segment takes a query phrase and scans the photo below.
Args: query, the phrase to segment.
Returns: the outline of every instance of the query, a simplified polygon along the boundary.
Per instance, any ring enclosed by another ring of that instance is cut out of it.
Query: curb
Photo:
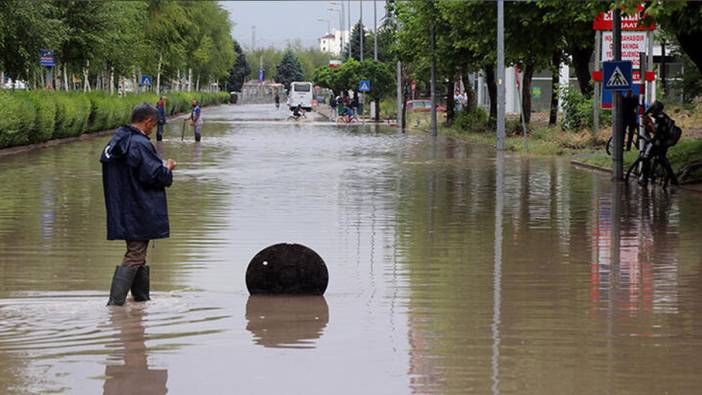
[[[578,161],[579,160],[571,159],[571,165],[580,168],[584,168],[584,169],[596,171],[608,174],[612,174],[612,170],[607,168]],[[698,195],[702,195],[702,189],[695,188],[688,185],[680,185],[675,188],[685,191],[693,193]],[[694,185],[700,185],[698,184],[691,184]]]

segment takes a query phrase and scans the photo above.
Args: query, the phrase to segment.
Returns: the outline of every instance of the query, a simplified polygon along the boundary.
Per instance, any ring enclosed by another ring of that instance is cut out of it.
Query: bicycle
[[[298,121],[302,118],[307,118],[304,110],[298,115],[291,115],[287,118],[287,122],[288,121],[294,120],[292,121]]]
[[[639,140],[643,140],[643,146],[639,153],[638,157],[627,170],[624,181],[628,182],[633,174],[638,180],[639,185],[644,186],[650,181],[655,186],[657,179],[662,179],[662,188],[667,188],[668,184],[679,185],[678,180],[667,158],[667,152],[668,148],[676,144],[679,139],[681,134],[681,130],[675,126],[673,121],[663,112],[663,105],[659,103],[655,103],[651,107],[642,117],[642,121],[645,125],[643,135],[641,132],[637,133]],[[658,128],[649,113],[662,125]],[[649,128],[656,131],[654,136],[650,138]]]
[[[605,148],[607,155],[611,156],[613,151],[613,136],[610,136],[606,143]],[[638,126],[637,129],[637,133],[633,134],[634,139],[632,143],[633,148],[634,147],[638,147],[639,145],[640,133],[638,130]],[[625,139],[626,137],[626,132],[624,137]],[[625,141],[622,142],[625,143]]]

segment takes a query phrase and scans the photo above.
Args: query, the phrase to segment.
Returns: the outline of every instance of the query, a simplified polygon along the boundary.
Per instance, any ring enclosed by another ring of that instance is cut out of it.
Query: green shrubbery
[[[454,124],[455,127],[466,131],[486,131],[489,127],[489,115],[483,108],[477,108],[469,112],[461,111],[456,113]]]
[[[41,142],[54,138],[77,136],[85,132],[93,132],[111,129],[128,122],[132,109],[137,105],[144,102],[155,104],[159,97],[153,93],[138,94],[130,94],[123,97],[109,95],[102,92],[81,93],[71,92],[29,92],[25,91],[7,92],[0,91],[0,148],[23,145]],[[172,93],[167,95],[167,106],[166,111],[168,115],[189,111],[192,98],[198,99],[202,106],[226,103],[229,97],[228,93]]]
[[[592,126],[593,108],[592,98],[586,98],[576,87],[566,87],[563,99],[563,109],[565,116],[562,123],[562,128],[567,131],[580,131],[587,128],[591,130]],[[611,125],[611,111],[600,111],[600,127]]]

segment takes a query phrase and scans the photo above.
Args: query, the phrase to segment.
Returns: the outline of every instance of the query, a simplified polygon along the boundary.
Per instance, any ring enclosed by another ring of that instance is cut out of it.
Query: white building
[[[336,55],[340,55],[344,46],[349,40],[349,31],[344,31],[336,30],[332,33],[328,33],[319,39],[320,51],[330,53]]]

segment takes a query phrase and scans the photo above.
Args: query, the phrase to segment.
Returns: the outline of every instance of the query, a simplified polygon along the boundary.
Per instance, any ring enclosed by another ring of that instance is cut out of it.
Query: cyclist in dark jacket
[[[120,127],[103,150],[101,157],[104,194],[107,216],[107,240],[126,240],[127,250],[121,265],[116,268],[113,278],[108,305],[123,305],[130,288],[135,301],[149,301],[149,267],[144,263],[149,240],[169,237],[169,223],[165,188],[171,186],[173,179],[172,172],[176,165],[175,161],[169,159],[164,165],[149,137],[158,121],[158,111],[152,106],[145,103],[136,107],[132,113],[131,124]]]

